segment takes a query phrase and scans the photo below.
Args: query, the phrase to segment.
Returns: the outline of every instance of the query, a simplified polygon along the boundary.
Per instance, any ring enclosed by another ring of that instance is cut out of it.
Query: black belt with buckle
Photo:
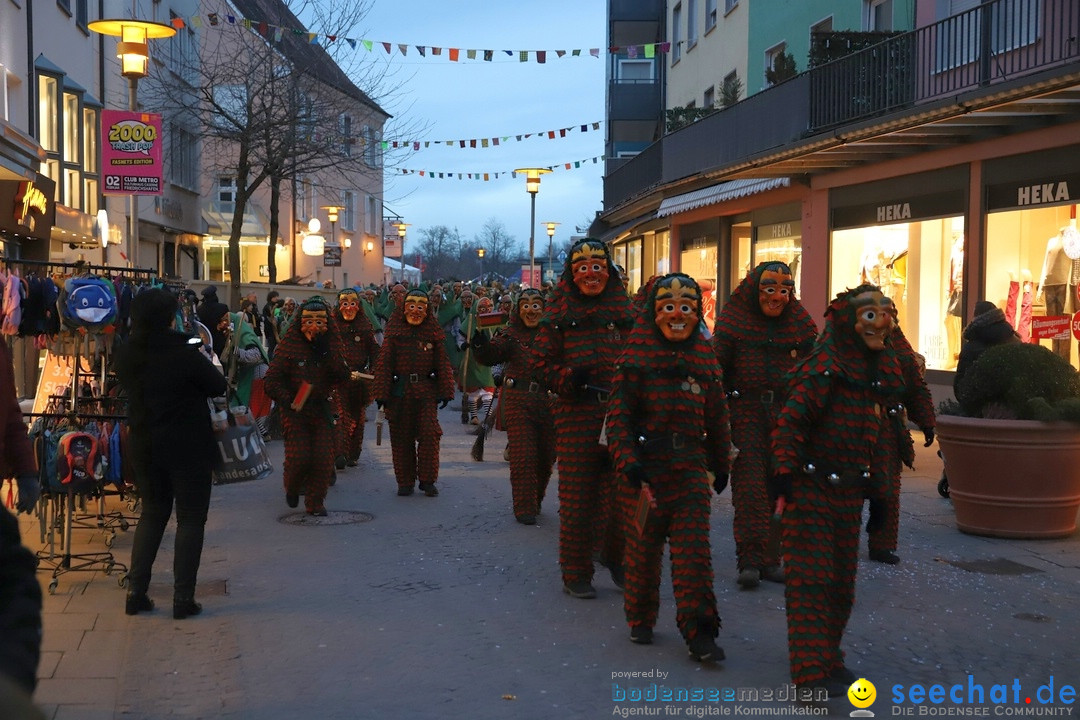
[[[807,463],[802,468],[803,473],[810,476],[820,477],[834,487],[863,487],[869,483],[871,476],[870,468],[865,468],[857,470],[831,470],[818,467],[811,463]]]
[[[507,387],[525,390],[530,393],[538,393],[545,390],[544,386],[540,383],[536,381],[519,378],[510,378],[508,377],[504,379],[504,383]]]
[[[737,400],[739,399],[752,400],[756,400],[764,404],[771,404],[776,401],[776,392],[772,390],[758,391],[752,391],[744,393],[737,390],[733,390],[728,393],[729,399]]]
[[[411,383],[419,383],[419,382],[433,379],[430,374],[411,373],[407,376],[407,380]]]
[[[702,437],[677,433],[671,433],[649,438],[643,435],[637,436],[637,444],[646,452],[675,451],[698,446],[702,443]]]

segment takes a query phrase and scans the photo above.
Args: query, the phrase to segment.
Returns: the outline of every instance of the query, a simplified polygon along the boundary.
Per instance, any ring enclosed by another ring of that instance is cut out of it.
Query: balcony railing
[[[811,81],[810,131],[813,132],[925,103],[1010,80],[1080,59],[1080,3],[1075,0],[996,0],[915,30],[808,71]]]

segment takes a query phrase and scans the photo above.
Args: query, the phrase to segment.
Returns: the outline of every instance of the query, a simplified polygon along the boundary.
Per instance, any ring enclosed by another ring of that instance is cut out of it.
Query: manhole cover
[[[1039,623],[1045,623],[1052,622],[1052,618],[1048,616],[1037,613],[1029,613],[1026,612],[1022,613],[1018,613],[1013,616],[1016,619],[1029,621]]]
[[[1003,558],[988,560],[962,561],[946,561],[947,563],[970,572],[995,575],[1020,575],[1044,572],[1042,570]]]
[[[287,524],[305,526],[321,526],[342,525],[363,523],[373,520],[374,516],[370,513],[358,511],[328,511],[328,516],[320,517],[309,515],[305,512],[290,513],[279,518],[280,522]]]

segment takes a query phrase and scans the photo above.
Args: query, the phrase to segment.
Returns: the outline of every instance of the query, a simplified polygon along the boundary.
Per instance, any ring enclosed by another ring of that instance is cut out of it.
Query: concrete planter
[[[950,492],[958,528],[965,533],[1007,538],[1061,538],[1075,533],[1080,502],[1080,426],[1069,423],[1048,423],[1020,420],[993,420],[943,415],[937,418],[937,437],[945,460]]]

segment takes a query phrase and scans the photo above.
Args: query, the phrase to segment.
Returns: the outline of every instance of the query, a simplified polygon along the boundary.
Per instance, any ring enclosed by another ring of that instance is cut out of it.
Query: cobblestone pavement
[[[604,570],[598,568],[596,600],[576,600],[562,593],[557,564],[557,519],[553,485],[536,527],[521,526],[513,519],[502,432],[489,439],[485,463],[468,458],[473,439],[451,408],[440,412],[444,432],[439,498],[396,496],[388,440],[378,447],[370,428],[359,467],[344,471],[327,498],[328,522],[313,524],[286,507],[281,486],[281,442],[270,444],[277,472],[267,480],[217,487],[214,492],[198,592],[205,613],[182,622],[171,619],[171,528],[161,551],[150,591],[159,608],[146,616],[126,617],[116,572],[64,573],[45,603],[45,633],[36,700],[50,718],[253,718],[596,718],[616,716],[705,717],[724,714],[848,714],[853,708],[846,698],[811,704],[762,699],[789,693],[782,586],[765,583],[754,592],[736,589],[729,492],[714,500],[713,552],[726,662],[712,667],[691,662],[675,626],[670,586],[666,578],[654,646],[630,644],[619,593]],[[863,544],[855,608],[844,643],[849,665],[877,686],[876,716],[920,713],[906,695],[911,686],[940,684],[984,687],[988,715],[1072,707],[1040,705],[1039,686],[1080,685],[1076,645],[1080,567],[1080,540],[1010,541],[966,536],[955,529],[950,503],[935,492],[941,461],[920,447],[916,471],[904,475],[899,566],[890,567],[867,561]],[[105,550],[102,531],[77,531],[78,549]],[[717,694],[720,701],[663,699],[665,689]],[[112,548],[119,562],[129,561],[131,531],[116,533]],[[1009,705],[990,705],[993,685],[1009,685]],[[24,519],[24,539],[38,548],[38,527]],[[1019,682],[1018,703],[1012,703],[1013,681]]]

